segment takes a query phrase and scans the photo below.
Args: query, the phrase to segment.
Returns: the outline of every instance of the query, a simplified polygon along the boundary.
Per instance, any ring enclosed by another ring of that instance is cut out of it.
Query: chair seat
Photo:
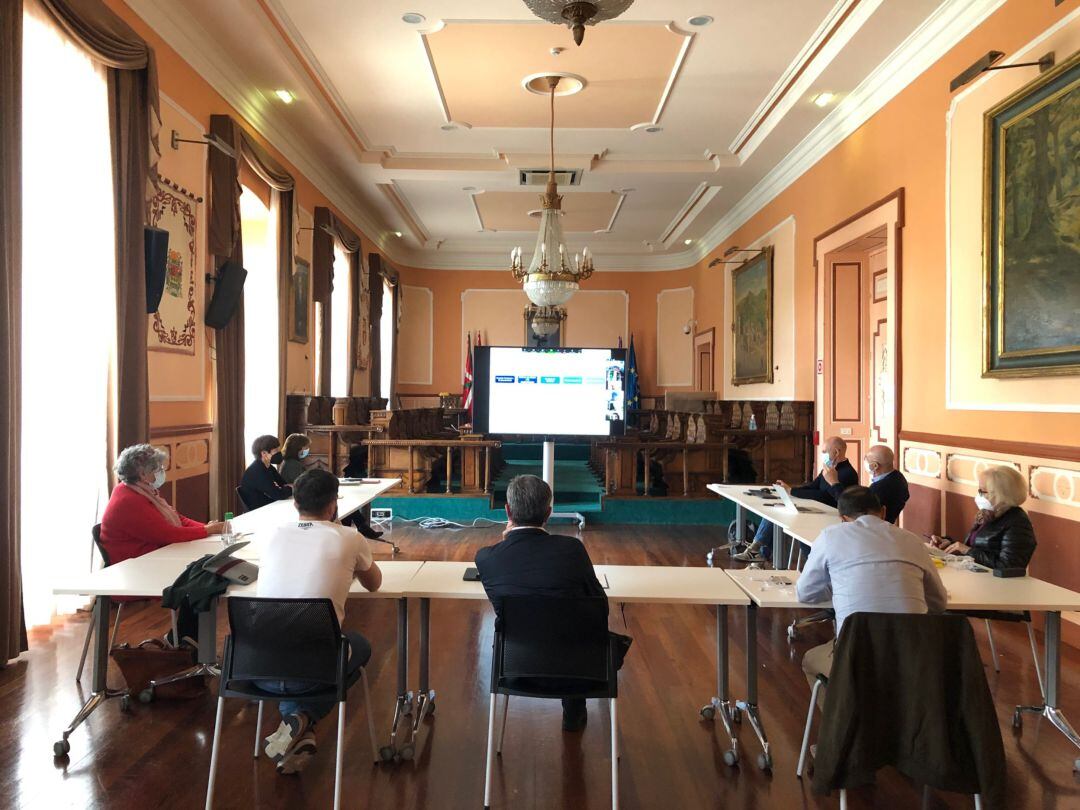
[[[233,679],[222,685],[220,695],[229,698],[246,698],[252,700],[266,700],[271,701],[295,698],[302,695],[305,701],[337,701],[337,689],[335,685],[320,685],[311,691],[300,693],[283,694],[263,689],[260,684],[268,680],[280,680],[275,679],[245,680]],[[346,688],[350,687],[356,683],[362,675],[359,669],[346,678]]]
[[[496,690],[499,693],[513,696],[558,699],[567,698],[609,698],[613,696],[607,682],[589,679],[550,677],[503,677],[498,680]]]

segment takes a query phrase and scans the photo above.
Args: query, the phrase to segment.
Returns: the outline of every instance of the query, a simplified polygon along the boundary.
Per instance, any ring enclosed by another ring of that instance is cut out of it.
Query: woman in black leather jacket
[[[1035,535],[1029,518],[1020,505],[1027,499],[1028,489],[1026,480],[1014,467],[1001,465],[987,468],[978,474],[979,490],[975,500],[980,510],[965,542],[954,542],[945,549],[946,553],[967,555],[981,565],[994,569],[1027,568],[1036,546]]]

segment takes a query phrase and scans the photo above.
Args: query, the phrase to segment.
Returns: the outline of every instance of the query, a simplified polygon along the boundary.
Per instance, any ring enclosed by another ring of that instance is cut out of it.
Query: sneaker
[[[299,738],[312,729],[313,725],[305,714],[300,713],[284,716],[277,731],[267,737],[264,752],[272,761],[280,767],[281,763],[289,750]]]
[[[277,765],[278,774],[295,774],[301,772],[317,751],[316,741],[314,732],[310,727],[299,736],[294,738]]]
[[[745,551],[731,555],[733,560],[744,562],[763,562],[767,560],[760,552],[760,544],[756,542],[750,544]]]

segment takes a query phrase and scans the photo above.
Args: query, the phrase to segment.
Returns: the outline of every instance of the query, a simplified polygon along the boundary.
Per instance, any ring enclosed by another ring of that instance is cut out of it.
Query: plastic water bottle
[[[758,429],[755,415],[752,413],[749,422],[749,430],[754,431]]]
[[[224,517],[223,526],[221,534],[221,542],[225,547],[232,545],[235,541],[235,536],[231,525],[231,521],[235,515],[231,512],[227,512]]]

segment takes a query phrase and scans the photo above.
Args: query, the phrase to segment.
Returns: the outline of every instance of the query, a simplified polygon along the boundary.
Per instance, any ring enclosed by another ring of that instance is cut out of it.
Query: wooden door
[[[847,457],[863,478],[861,458],[869,443],[871,418],[869,396],[869,359],[872,343],[868,331],[869,311],[868,302],[869,259],[867,251],[827,253],[825,265],[825,316],[824,395],[821,439],[836,435],[847,441]]]
[[[714,391],[714,350],[715,328],[711,328],[695,334],[694,340],[694,352],[695,360],[694,371],[695,391]]]

